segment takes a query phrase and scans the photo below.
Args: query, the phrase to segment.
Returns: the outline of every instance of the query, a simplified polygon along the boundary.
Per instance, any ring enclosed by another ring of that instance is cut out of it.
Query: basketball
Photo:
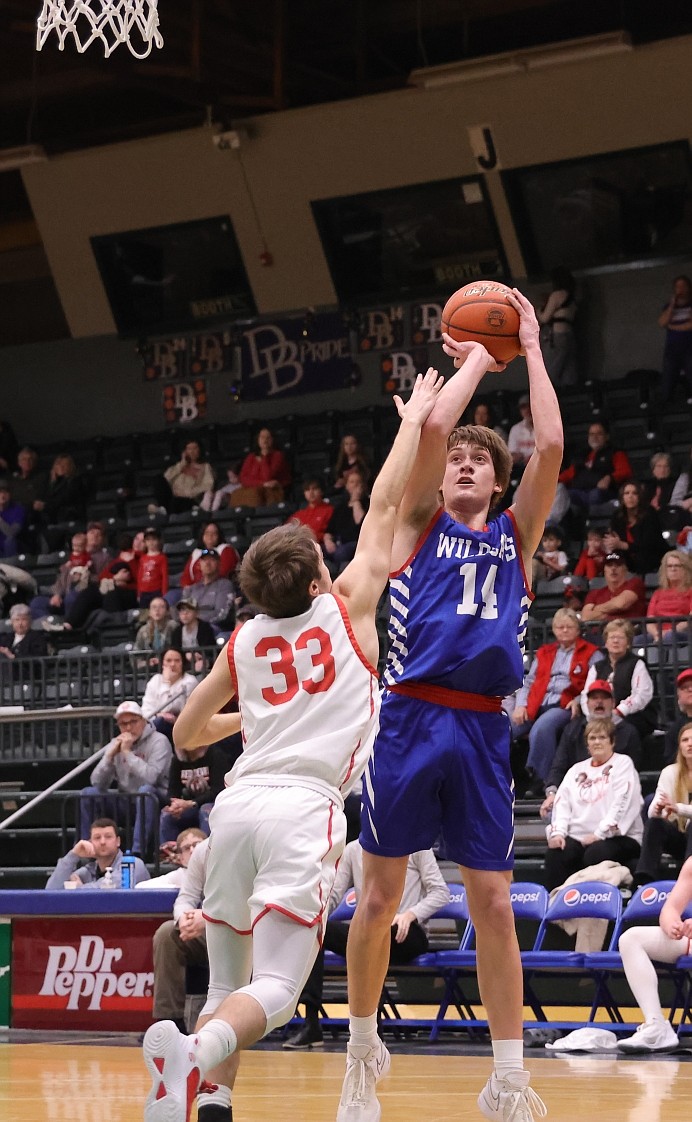
[[[495,281],[477,281],[469,284],[456,291],[447,301],[442,311],[441,328],[456,341],[481,342],[497,362],[508,363],[518,355],[521,347],[518,335],[519,327],[519,314],[507,299],[507,293],[511,291],[507,286]]]

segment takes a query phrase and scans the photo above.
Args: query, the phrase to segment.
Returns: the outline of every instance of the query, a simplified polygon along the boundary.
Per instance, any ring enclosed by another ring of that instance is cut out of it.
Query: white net
[[[106,58],[119,44],[126,44],[133,55],[140,59],[149,56],[153,46],[161,48],[164,42],[159,29],[157,0],[43,0],[43,7],[37,21],[37,50],[41,50],[52,31],[57,34],[59,50],[64,50],[66,40],[72,35],[78,51],[83,54],[96,40],[101,40]]]

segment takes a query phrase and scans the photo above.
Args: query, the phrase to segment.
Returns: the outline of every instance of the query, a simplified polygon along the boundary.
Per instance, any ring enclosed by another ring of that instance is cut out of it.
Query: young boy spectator
[[[593,527],[588,529],[586,537],[586,543],[580,554],[574,569],[574,575],[589,580],[599,578],[603,575],[606,553],[603,542],[603,533],[600,529]]]
[[[542,580],[553,580],[567,571],[568,565],[568,559],[566,554],[560,547],[562,543],[562,535],[559,529],[553,526],[546,526],[540,546],[533,559],[533,583]]]
[[[173,840],[184,827],[198,827],[206,836],[210,835],[209,815],[218,794],[224,789],[226,773],[228,769],[228,758],[222,749],[215,745],[175,751],[171,765],[168,792],[170,802],[161,810],[160,825],[160,839],[162,844]]]
[[[225,485],[216,490],[208,490],[204,495],[200,504],[201,509],[210,512],[215,512],[232,504],[232,496],[234,492],[240,489],[242,485],[238,476],[239,465],[235,463],[226,467],[226,477],[227,481]]]
[[[305,481],[303,487],[304,496],[307,506],[294,513],[287,521],[306,525],[312,532],[318,543],[322,544],[325,532],[334,513],[334,507],[329,503],[325,501],[322,485],[315,477]]]
[[[140,607],[148,607],[154,598],[164,596],[169,586],[168,561],[166,556],[162,552],[162,540],[159,531],[153,527],[145,529],[144,538],[145,552],[140,559],[137,580],[137,594]]]

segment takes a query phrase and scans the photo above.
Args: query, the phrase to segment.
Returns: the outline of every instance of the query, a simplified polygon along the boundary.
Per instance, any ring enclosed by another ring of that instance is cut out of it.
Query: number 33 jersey
[[[505,697],[518,688],[523,681],[523,646],[531,597],[524,574],[519,536],[514,518],[508,510],[478,532],[456,521],[441,508],[420,538],[413,553],[403,568],[390,576],[389,652],[384,677],[384,686],[408,682],[429,683],[468,693]]]
[[[244,750],[226,779],[228,787],[241,779],[277,785],[298,784],[326,793],[330,798],[345,797],[361,776],[371,752],[379,715],[377,670],[369,664],[354,638],[345,605],[332,593],[318,595],[307,612],[295,617],[278,619],[259,614],[234,633],[228,645],[229,668],[239,701]]]

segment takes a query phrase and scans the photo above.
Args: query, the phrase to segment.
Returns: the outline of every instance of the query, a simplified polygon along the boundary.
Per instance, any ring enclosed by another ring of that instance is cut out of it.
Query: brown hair
[[[608,718],[595,718],[588,721],[584,729],[585,743],[588,744],[589,735],[596,732],[605,734],[614,746],[615,726],[612,720]]]
[[[239,574],[239,583],[245,597],[262,611],[275,618],[296,616],[308,610],[312,599],[309,594],[309,585],[320,577],[320,560],[314,536],[306,526],[293,523],[272,529],[253,542],[242,561]]]
[[[116,823],[113,819],[105,817],[99,818],[92,821],[90,825],[90,833],[95,829],[103,829],[111,827],[115,830],[116,837],[120,837],[120,832]]]
[[[692,729],[692,722],[686,722],[678,732],[678,749],[675,764],[675,790],[674,798],[677,803],[689,803],[689,772],[687,762],[682,755],[680,744],[684,733]],[[680,816],[676,816],[677,829],[684,834],[689,826],[689,819]]]
[[[603,629],[603,639],[606,640],[613,631],[619,631],[623,632],[627,640],[629,648],[631,647],[634,639],[634,628],[632,624],[628,619],[616,618],[608,622]]]
[[[684,579],[683,588],[688,589],[692,587],[692,556],[680,550],[674,549],[665,553],[662,559],[658,572],[658,589],[669,589],[670,585],[666,569],[666,564],[669,558],[674,557],[682,564],[684,571]]]
[[[513,465],[512,457],[504,440],[491,429],[484,426],[474,425],[467,425],[455,428],[447,439],[447,453],[459,445],[466,444],[482,448],[490,453],[495,473],[496,483],[500,485],[501,491],[493,494],[490,504],[491,509],[505,493],[508,488]]]

